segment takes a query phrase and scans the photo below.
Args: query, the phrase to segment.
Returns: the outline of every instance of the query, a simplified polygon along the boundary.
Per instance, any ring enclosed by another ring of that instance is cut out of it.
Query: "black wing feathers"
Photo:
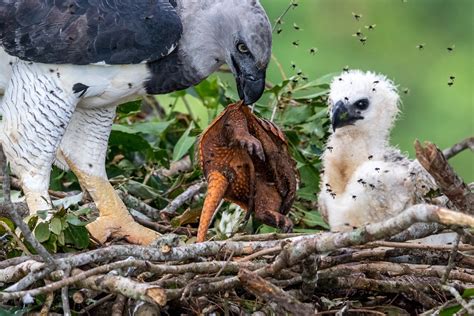
[[[16,1],[0,0],[0,41],[7,53],[29,61],[59,64],[63,63],[82,64],[102,62],[109,64],[133,64],[145,61],[155,61],[167,55],[172,47],[177,44],[182,32],[182,25],[174,6],[169,0],[20,0]]]

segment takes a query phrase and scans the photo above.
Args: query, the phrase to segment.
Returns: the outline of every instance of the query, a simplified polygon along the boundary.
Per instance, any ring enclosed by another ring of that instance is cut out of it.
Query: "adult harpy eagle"
[[[334,78],[330,88],[329,107],[333,131],[329,138],[323,157],[324,171],[321,182],[321,190],[318,200],[320,209],[333,231],[344,231],[370,223],[382,221],[396,215],[413,204],[423,202],[426,194],[432,189],[436,188],[435,182],[417,160],[411,161],[396,148],[389,145],[390,131],[399,112],[399,96],[393,83],[384,76],[357,70],[352,70]]]
[[[2,121],[0,139],[14,174],[19,176],[30,212],[52,208],[48,191],[51,164],[55,162],[64,168],[71,168],[84,188],[89,191],[100,212],[100,218],[87,226],[93,237],[103,242],[110,236],[127,238],[132,243],[147,244],[157,237],[155,233],[135,223],[107,180],[104,164],[108,139],[117,105],[146,93],[157,94],[186,88],[198,83],[225,63],[229,65],[236,79],[240,97],[248,104],[257,101],[264,89],[265,73],[271,53],[271,27],[265,12],[257,0],[67,0],[63,1],[43,0],[0,0],[0,75],[0,95],[4,94],[0,106]]]

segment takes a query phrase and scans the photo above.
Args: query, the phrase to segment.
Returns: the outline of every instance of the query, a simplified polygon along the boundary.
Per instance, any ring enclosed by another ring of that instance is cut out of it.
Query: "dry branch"
[[[161,217],[162,218],[166,218],[173,214],[175,214],[177,209],[197,194],[204,188],[207,186],[207,182],[199,182],[192,185],[174,199],[163,209],[158,214],[154,213],[151,217],[156,219]]]
[[[391,277],[406,275],[421,277],[431,277],[442,278],[445,274],[448,268],[444,266],[440,266],[417,264],[403,264],[388,262],[368,262],[366,263],[353,263],[337,265],[337,266],[322,270],[320,274],[324,278],[344,276],[348,276],[362,273],[371,275],[378,274],[384,275]],[[452,270],[449,276],[449,280],[457,280],[468,283],[474,284],[474,266],[473,269],[456,269]]]
[[[119,276],[103,275],[96,275],[77,282],[78,286],[104,292],[119,294],[138,300],[145,301],[154,304],[158,304],[163,307],[167,301],[165,290],[153,285],[143,283],[139,283],[129,278]],[[84,273],[77,269],[73,271],[73,275],[75,274]]]
[[[471,192],[468,187],[448,163],[444,155],[434,144],[425,141],[425,149],[418,140],[415,143],[416,156],[418,160],[422,165],[433,177],[441,190],[453,203],[460,211],[465,212],[474,216],[474,193]]]
[[[474,152],[474,137],[470,137],[456,144],[451,147],[444,150],[443,149],[443,154],[447,160],[448,159],[449,159],[466,149],[468,148],[472,151]]]
[[[244,269],[243,269],[238,272],[238,277],[243,287],[256,296],[259,297],[268,302],[276,304],[278,308],[274,311],[277,313],[287,312],[294,315],[314,315],[316,309],[310,304],[302,303],[278,287],[267,281],[254,273]]]
[[[118,294],[120,295],[117,295],[114,303],[111,310],[111,316],[122,316],[127,298],[126,296]]]

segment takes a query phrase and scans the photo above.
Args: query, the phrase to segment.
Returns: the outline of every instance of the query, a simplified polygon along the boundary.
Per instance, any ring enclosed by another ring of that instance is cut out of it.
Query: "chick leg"
[[[207,178],[208,182],[208,189],[200,219],[198,230],[197,238],[197,242],[203,242],[206,237],[207,231],[217,207],[223,198],[228,186],[228,181],[222,173],[214,171],[209,174]]]
[[[115,107],[98,109],[88,109],[78,108],[74,114],[70,124],[61,143],[58,158],[59,162],[68,165],[78,178],[82,187],[89,192],[95,202],[100,214],[98,219],[86,226],[93,237],[103,243],[110,237],[122,237],[131,243],[148,245],[159,236],[156,232],[136,223],[108,180],[105,169],[105,163],[108,139],[115,114]]]
[[[51,203],[48,191],[51,168],[57,149],[77,103],[77,97],[67,89],[63,88],[57,77],[53,75],[43,66],[20,61],[12,64],[12,76],[6,90],[0,106],[3,121],[1,125],[0,139],[11,168],[12,172],[19,177],[31,215],[40,210],[51,210]]]

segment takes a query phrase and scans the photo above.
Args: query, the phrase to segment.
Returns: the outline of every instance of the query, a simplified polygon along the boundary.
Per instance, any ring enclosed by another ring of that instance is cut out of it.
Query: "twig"
[[[342,277],[325,279],[321,277],[319,284],[318,291],[323,291],[329,289],[355,289],[372,292],[391,293],[405,293],[420,303],[427,308],[431,308],[439,303],[426,295],[424,291],[431,293],[440,290],[439,279],[435,278],[431,279],[423,278],[424,279],[410,277],[412,278],[409,280],[394,279],[386,280],[380,280],[370,279],[359,276],[348,276]]]
[[[315,309],[311,304],[302,303],[278,287],[267,281],[253,272],[243,269],[239,271],[238,277],[243,287],[250,291],[254,295],[261,298],[265,301],[275,303],[279,308],[274,312],[281,313],[284,311],[294,315],[314,315]]]
[[[9,209],[13,207],[16,213],[17,213],[19,217],[23,218],[28,216],[29,214],[29,210],[27,204],[24,202],[8,203],[0,202],[0,216],[3,217],[10,217]]]
[[[376,241],[375,242],[371,242],[364,245],[363,247],[384,247],[403,248],[416,249],[437,250],[452,250],[454,246],[443,244],[425,244],[404,242]],[[458,247],[457,250],[462,251],[474,251],[474,245],[467,245],[458,243]]]
[[[116,190],[117,193],[127,207],[133,209],[137,210],[139,212],[144,214],[149,217],[153,217],[153,215],[158,213],[160,211],[150,206],[139,199],[130,194],[120,190]]]
[[[0,148],[0,163],[3,174],[4,180],[3,188],[5,196],[5,201],[11,205],[4,208],[5,209],[9,217],[21,231],[24,237],[50,267],[52,271],[56,265],[55,261],[49,252],[45,249],[43,245],[36,240],[29,228],[19,215],[15,210],[14,204],[11,203],[10,196],[10,186],[8,170],[6,159],[5,155],[2,148]]]
[[[464,150],[468,148],[472,151],[474,151],[474,137],[469,137],[451,147],[447,148],[443,150],[443,154],[447,160],[453,157]]]
[[[8,164],[3,149],[2,145],[0,143],[0,163],[2,171],[3,179],[2,187],[3,193],[4,202],[7,204],[11,204],[10,185],[10,180]]]
[[[50,309],[54,300],[54,293],[47,293],[45,301],[42,307],[40,312],[40,316],[48,316],[49,314]]]
[[[441,287],[445,290],[450,292],[454,297],[459,304],[467,311],[469,315],[474,315],[474,308],[463,299],[459,293],[454,287],[446,285],[441,285]]]
[[[342,264],[326,269],[321,270],[319,273],[319,277],[326,279],[354,275],[364,273],[372,275],[375,273],[386,275],[392,278],[398,276],[409,275],[407,276],[426,277],[432,277],[441,278],[445,276],[448,268],[440,265],[408,264],[404,263],[403,264],[388,262],[368,262],[366,263],[350,263]],[[457,269],[452,272],[450,279],[453,280],[459,280],[468,283],[474,283],[474,269]]]
[[[10,184],[10,188],[13,189],[21,190],[21,183],[19,179],[11,176],[9,178]],[[0,182],[4,183],[4,177],[2,172],[2,175],[0,177]],[[1,144],[0,146],[1,148]]]
[[[119,294],[116,297],[116,298],[111,310],[111,316],[122,316],[127,298],[123,295]]]
[[[444,226],[437,223],[417,223],[400,233],[390,238],[390,241],[401,242],[410,240],[423,238],[440,232],[446,228]]]
[[[166,295],[164,290],[156,286],[143,283],[138,283],[126,277],[107,275],[96,275],[77,281],[77,285],[83,287],[98,291],[108,292],[110,293],[121,294],[134,299],[141,300],[154,304],[165,305],[167,300]],[[78,269],[72,271],[73,276],[76,275],[82,275],[84,272]]]
[[[321,261],[321,256],[314,254],[311,255],[303,261],[302,266],[303,270],[301,274],[302,278],[302,284],[301,289],[302,293],[309,297],[313,294],[317,286],[319,276],[318,275],[319,270]]]
[[[61,293],[62,304],[63,314],[65,316],[71,316],[71,312],[69,302],[69,295],[68,290],[69,292],[69,288],[68,286],[64,286],[63,288],[62,286]],[[64,272],[64,277],[69,277],[70,273],[70,269],[66,269]]]
[[[287,77],[281,64],[275,56],[273,53],[270,58],[274,61],[277,66],[277,67],[279,70],[283,80],[287,80]]]
[[[235,260],[238,262],[243,262],[252,260],[262,256],[268,255],[272,255],[278,253],[283,248],[280,246],[276,246],[276,247],[265,249],[263,249],[245,257],[243,257]]]
[[[229,264],[229,262],[232,260],[234,253],[235,252],[231,252],[229,256],[225,262],[225,266],[224,264],[221,269],[216,273],[215,277],[219,277],[224,270]]]
[[[157,174],[160,178],[165,177],[172,177],[178,174],[183,173],[189,171],[193,169],[193,165],[192,163],[189,155],[186,155],[181,159],[177,161],[171,162],[169,169],[160,169],[156,172]]]
[[[188,101],[184,95],[180,98],[182,99],[185,106],[187,110],[189,115],[190,115],[192,121],[197,125],[199,125],[199,121],[198,123],[191,109],[191,107]]]
[[[146,227],[153,229],[158,232],[163,234],[170,233],[175,233],[181,235],[185,235],[189,237],[195,236],[197,233],[197,229],[193,228],[181,227],[182,226],[177,227],[173,227],[169,225],[163,225],[144,218],[134,216],[135,215],[131,212],[134,219],[140,224]]]
[[[272,29],[272,31],[273,33],[276,29],[277,25],[281,25],[284,17],[288,13],[290,9],[296,7],[295,4],[296,3],[292,0],[291,0],[289,5],[288,6],[284,11],[276,20],[274,25]]]
[[[415,143],[416,156],[421,165],[432,175],[441,190],[453,203],[461,212],[465,212],[474,215],[474,193],[471,192],[467,186],[448,163],[441,151],[433,144],[425,141],[425,149],[418,140]]]
[[[2,226],[4,230],[8,232],[8,233],[15,241],[18,246],[19,247],[20,247],[23,252],[28,255],[31,255],[30,251],[29,251],[23,243],[18,237],[10,228],[5,222],[1,221],[0,222],[0,226]]]
[[[148,216],[155,219],[161,217],[166,217],[170,215],[175,213],[177,209],[197,194],[204,188],[207,186],[206,182],[199,182],[194,184],[187,188],[184,192],[179,195],[172,201],[163,209],[159,213],[159,215],[155,213]]]
[[[446,270],[441,280],[442,285],[443,284],[447,284],[446,283],[449,278],[449,276],[456,262],[456,257],[459,249],[459,245],[461,238],[461,234],[458,233],[454,244],[452,247],[452,251],[451,252]]]
[[[89,305],[85,307],[78,312],[76,313],[80,314],[84,314],[93,309],[110,300],[114,297],[115,297],[115,294],[109,294],[101,298]]]
[[[264,233],[266,234],[244,235],[237,235],[227,240],[230,241],[243,241],[241,242],[250,241],[269,241],[287,239],[303,236],[308,236],[312,234],[302,233]]]

